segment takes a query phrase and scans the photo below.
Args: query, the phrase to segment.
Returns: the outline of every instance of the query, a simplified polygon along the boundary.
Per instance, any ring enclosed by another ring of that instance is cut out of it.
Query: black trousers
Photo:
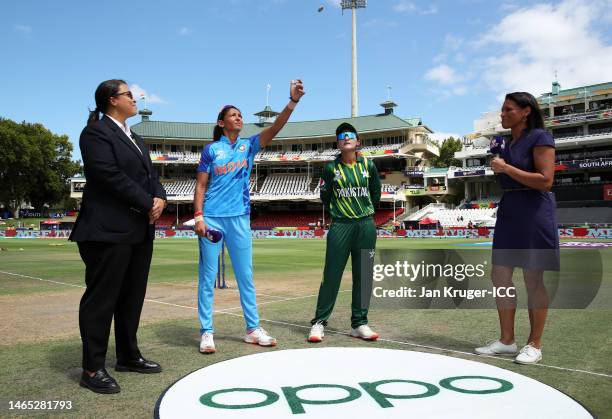
[[[104,367],[111,325],[114,316],[115,326],[116,356],[118,362],[124,362],[141,356],[137,343],[137,331],[145,295],[153,248],[153,241],[146,241],[136,245],[93,242],[79,242],[78,246],[81,257],[86,267],[85,281],[86,289],[80,301],[79,314],[79,325],[83,348],[82,366],[84,370],[95,371]]]

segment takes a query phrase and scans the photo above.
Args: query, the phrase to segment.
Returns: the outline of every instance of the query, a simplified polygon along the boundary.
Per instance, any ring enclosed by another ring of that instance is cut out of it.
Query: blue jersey
[[[204,146],[197,172],[209,173],[208,188],[205,196],[204,211],[205,216],[222,217],[250,214],[249,179],[253,164],[255,155],[261,148],[258,134],[245,139],[238,137],[235,143],[231,144],[228,138],[223,135],[219,140]]]

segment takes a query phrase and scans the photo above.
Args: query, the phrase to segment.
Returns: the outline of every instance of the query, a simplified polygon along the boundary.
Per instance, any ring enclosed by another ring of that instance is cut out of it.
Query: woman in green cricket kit
[[[357,150],[360,144],[357,130],[348,123],[341,123],[336,130],[338,149],[342,152],[333,162],[329,162],[324,168],[320,190],[321,200],[331,215],[332,223],[328,234],[324,272],[319,291],[315,316],[311,322],[312,326],[308,339],[309,342],[321,342],[324,336],[324,329],[331,314],[338,294],[340,282],[350,254],[352,262],[352,297],[351,336],[369,340],[376,340],[380,335],[369,328],[367,316],[371,295],[362,295],[362,288],[371,289],[372,271],[361,276],[362,264],[362,252],[374,250],[376,242],[376,227],[373,220],[374,208],[379,202],[381,194],[381,185],[378,172],[373,162],[362,157]]]

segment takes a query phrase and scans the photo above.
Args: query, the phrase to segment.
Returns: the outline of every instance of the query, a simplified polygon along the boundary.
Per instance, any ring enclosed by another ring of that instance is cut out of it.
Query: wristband
[[[194,216],[201,216],[203,215],[203,211],[196,211],[194,214]]]
[[[204,222],[204,217],[201,215],[197,215],[199,216],[195,216],[194,219],[195,223],[200,222]]]
[[[292,100],[290,101],[296,104],[299,102],[299,98],[298,100],[294,100],[291,95],[290,97],[289,95],[289,99]]]

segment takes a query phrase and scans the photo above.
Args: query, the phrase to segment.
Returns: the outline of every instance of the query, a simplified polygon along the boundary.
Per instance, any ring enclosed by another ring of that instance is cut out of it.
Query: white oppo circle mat
[[[351,418],[439,418],[443,417],[464,418],[567,418],[576,419],[594,417],[583,406],[562,392],[528,377],[487,364],[441,355],[410,351],[369,348],[314,348],[310,349],[276,350],[220,362],[193,372],[175,383],[162,394],[155,409],[156,418],[269,418]]]

